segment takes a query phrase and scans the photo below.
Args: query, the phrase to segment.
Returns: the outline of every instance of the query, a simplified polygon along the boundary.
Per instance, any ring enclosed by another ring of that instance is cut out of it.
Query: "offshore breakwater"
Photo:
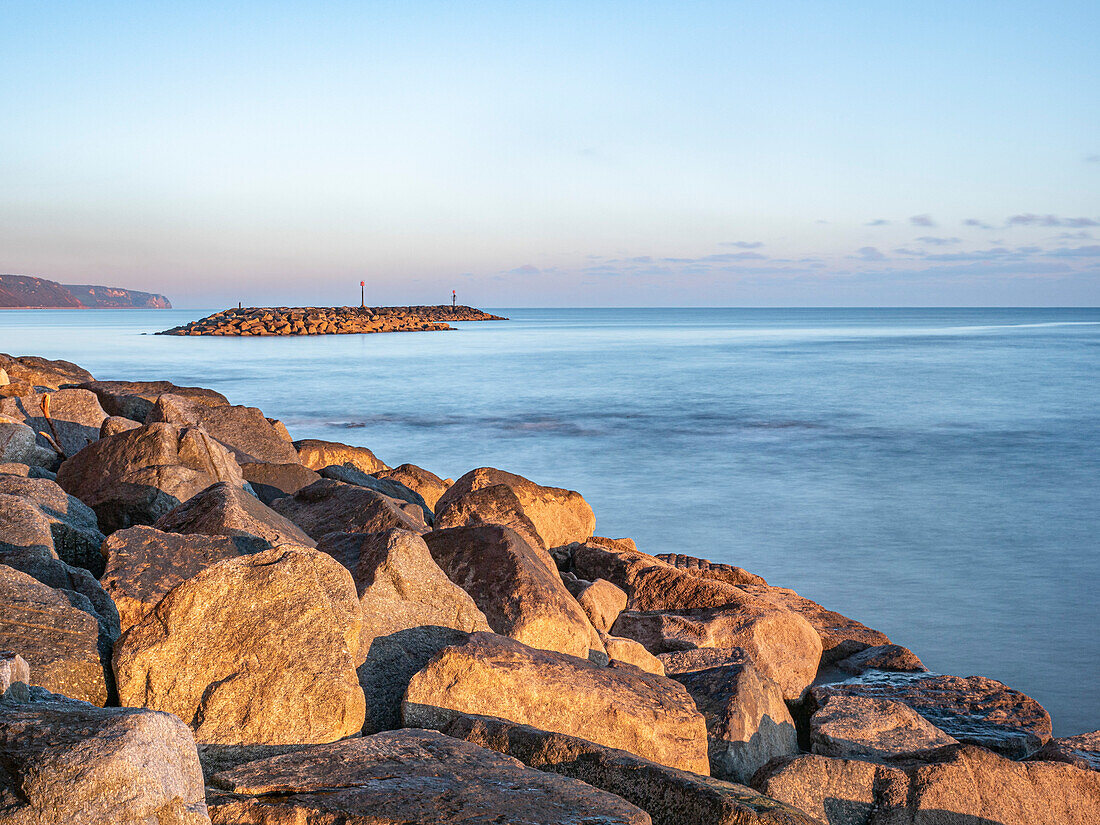
[[[454,329],[447,322],[508,320],[472,307],[439,305],[435,306],[353,307],[252,307],[223,310],[203,318],[156,334],[190,336],[204,335],[221,336],[319,335],[417,331],[437,331]]]

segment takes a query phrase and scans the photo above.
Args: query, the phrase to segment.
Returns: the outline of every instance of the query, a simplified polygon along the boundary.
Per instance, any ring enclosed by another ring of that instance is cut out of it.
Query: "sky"
[[[0,272],[162,292],[178,307],[358,303],[360,279],[374,304],[443,303],[455,288],[460,302],[483,306],[789,306],[1100,305],[1100,4],[1093,2],[599,2],[278,2],[3,2],[0,6]]]

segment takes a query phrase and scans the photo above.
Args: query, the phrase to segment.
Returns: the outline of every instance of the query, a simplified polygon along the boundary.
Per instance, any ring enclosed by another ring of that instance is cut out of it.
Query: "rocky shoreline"
[[[448,322],[508,320],[472,307],[439,305],[435,306],[378,307],[252,307],[223,310],[201,319],[157,333],[161,335],[265,336],[278,335],[314,335],[453,330]]]
[[[125,825],[469,823],[685,825],[1020,825],[1100,822],[1100,732],[1053,739],[1050,716],[1034,699],[989,678],[929,673],[916,654],[877,631],[738,567],[680,554],[649,555],[627,538],[599,538],[595,514],[580,493],[483,466],[450,480],[411,464],[388,465],[366,447],[292,437],[282,423],[209,389],[146,381],[100,381],[70,362],[0,356],[0,823],[121,823]]]

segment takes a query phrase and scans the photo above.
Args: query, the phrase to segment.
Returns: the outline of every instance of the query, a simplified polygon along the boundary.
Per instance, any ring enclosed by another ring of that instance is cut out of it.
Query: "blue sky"
[[[59,3],[0,3],[0,271],[163,291],[179,306],[355,302],[361,277],[376,303],[441,303],[455,287],[461,300],[487,306],[1100,304],[1100,3],[587,2]]]

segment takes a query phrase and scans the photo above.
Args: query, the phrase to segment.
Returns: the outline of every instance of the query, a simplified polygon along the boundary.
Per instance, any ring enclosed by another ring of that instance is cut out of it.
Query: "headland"
[[[263,336],[284,335],[319,335],[448,330],[453,329],[447,322],[509,320],[469,306],[432,306],[348,307],[248,307],[224,310],[190,323],[157,333],[164,335]]]

